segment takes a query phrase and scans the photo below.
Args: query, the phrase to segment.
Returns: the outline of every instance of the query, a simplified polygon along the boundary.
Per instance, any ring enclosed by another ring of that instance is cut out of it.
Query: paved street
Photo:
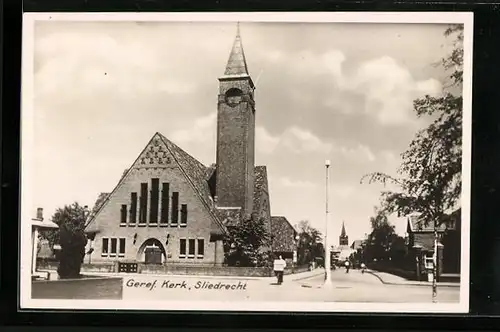
[[[275,278],[253,278],[182,276],[136,275],[123,275],[123,282],[120,278],[108,279],[91,279],[76,281],[37,282],[33,284],[33,298],[111,299],[122,297],[127,300],[157,300],[174,299],[180,301],[206,300],[241,301],[247,300],[254,301],[307,301],[406,303],[432,303],[432,292],[430,286],[396,285],[383,284],[378,277],[368,273],[363,274],[358,270],[351,270],[348,275],[343,268],[332,272],[332,286],[329,290],[322,287],[324,278],[321,270],[318,270],[316,276],[298,280],[296,275],[286,276],[283,285],[275,285]],[[459,302],[459,287],[440,287],[438,291],[438,302],[445,303]]]
[[[36,281],[32,282],[32,298],[35,299],[122,299],[122,278],[112,277],[114,278],[95,278],[75,280],[45,281]]]
[[[347,274],[344,269],[338,269],[332,272],[332,291],[328,292],[320,287],[324,282],[324,276],[319,276],[299,281],[304,288],[304,286],[324,290],[320,298],[324,301],[359,302],[405,303],[421,303],[432,302],[432,291],[431,286],[409,285],[392,285],[384,284],[375,275],[368,273],[363,273],[359,270],[352,270]],[[460,287],[438,287],[438,293],[437,302],[442,303],[455,303],[459,302]]]

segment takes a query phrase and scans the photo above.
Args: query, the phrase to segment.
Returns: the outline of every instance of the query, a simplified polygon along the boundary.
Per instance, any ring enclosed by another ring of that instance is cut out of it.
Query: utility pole
[[[434,220],[434,243],[433,264],[433,271],[432,292],[432,302],[435,303],[437,302],[437,275],[438,271],[437,267],[438,255],[438,239],[437,222],[438,221]]]
[[[330,289],[332,285],[331,280],[331,257],[330,248],[328,240],[329,218],[329,174],[330,160],[325,160],[326,176],[326,201],[325,208],[326,206],[325,221],[325,257],[324,261],[325,271],[325,282],[324,286]]]

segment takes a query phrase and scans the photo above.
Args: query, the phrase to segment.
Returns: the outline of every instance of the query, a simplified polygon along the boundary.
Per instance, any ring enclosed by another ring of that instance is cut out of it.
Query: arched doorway
[[[166,253],[165,249],[163,245],[159,240],[154,238],[147,239],[139,248],[137,255],[137,261],[142,262],[146,264],[164,264],[166,261]]]

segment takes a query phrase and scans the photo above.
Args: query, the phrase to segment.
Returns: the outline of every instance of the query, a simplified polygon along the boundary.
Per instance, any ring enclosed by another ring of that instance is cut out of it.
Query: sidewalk
[[[318,276],[319,275],[323,275],[325,274],[325,270],[321,268],[317,268],[313,270],[290,275],[286,276],[288,277],[293,281],[300,281]]]
[[[366,270],[366,272],[371,274],[377,277],[383,284],[396,285],[426,286],[429,287],[432,285],[432,282],[424,281],[418,281],[408,280],[404,278],[388,273],[370,270]],[[460,287],[460,283],[446,282],[437,282],[438,287]]]

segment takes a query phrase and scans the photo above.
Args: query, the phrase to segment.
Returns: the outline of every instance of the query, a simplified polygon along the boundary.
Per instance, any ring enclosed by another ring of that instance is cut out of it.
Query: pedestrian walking
[[[349,273],[350,264],[348,260],[345,261],[346,273]]]
[[[363,263],[361,263],[361,272],[364,273],[366,269],[366,265]]]
[[[274,260],[273,268],[276,276],[278,285],[281,285],[283,281],[283,278],[284,270],[286,266],[286,261],[282,259],[282,257],[280,254],[279,258]]]

